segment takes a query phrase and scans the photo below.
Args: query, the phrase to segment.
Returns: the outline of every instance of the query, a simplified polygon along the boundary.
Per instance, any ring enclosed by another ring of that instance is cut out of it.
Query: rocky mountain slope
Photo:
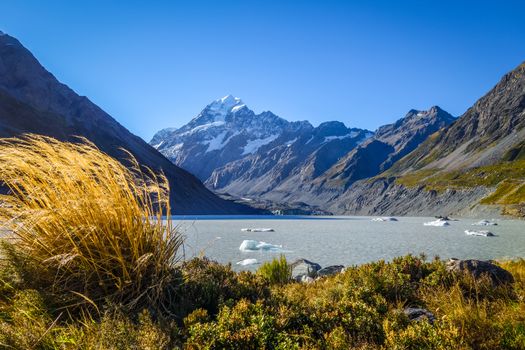
[[[339,122],[326,122],[314,128],[309,122],[289,122],[267,111],[257,115],[239,99],[232,96],[227,96],[211,103],[196,117],[180,129],[165,129],[156,134],[150,143],[176,164],[197,175],[211,189],[232,195],[262,199],[268,194],[287,189],[287,183],[305,182],[321,175],[347,153],[374,134],[366,130],[350,128]],[[291,187],[285,191],[294,191]]]
[[[448,127],[436,132],[412,152],[394,164],[390,169],[374,179],[357,182],[335,200],[331,210],[341,213],[381,214],[442,214],[457,213],[470,214],[488,211],[494,213],[494,209],[503,208],[502,213],[520,216],[525,216],[525,62],[504,76],[498,84]]]
[[[0,31],[0,137],[8,137],[28,133],[42,134],[70,141],[74,135],[84,136],[93,142],[103,151],[122,160],[125,154],[118,149],[124,148],[132,152],[141,164],[164,171],[170,182],[172,191],[171,198],[175,214],[233,214],[258,212],[251,208],[221,199],[204,187],[200,181],[188,172],[177,167],[144,141],[131,133],[87,98],[76,94],[73,90],[61,83],[50,73],[42,67],[35,57],[14,38]]]
[[[345,189],[357,180],[363,179],[375,176],[390,168],[394,163],[412,151],[432,134],[452,123],[456,119],[436,105],[427,111],[410,110],[405,116],[394,123],[380,127],[376,132],[374,136],[348,154],[327,171],[320,181],[328,185],[338,186],[342,185]]]
[[[397,164],[395,168],[396,172],[405,172],[425,168],[438,168],[442,170],[451,170],[465,168],[472,168],[496,163],[504,159],[510,151],[520,153],[525,139],[525,63],[523,63],[514,70],[505,75],[497,85],[463,114],[455,124],[430,139],[417,150]],[[508,157],[513,158],[509,153]]]
[[[427,111],[410,110],[407,115],[394,123],[380,127],[374,135],[352,149],[329,167],[314,176],[300,176],[292,177],[271,191],[264,195],[265,199],[281,202],[302,202],[339,214],[345,210],[340,201],[353,185],[363,179],[369,179],[381,173],[387,169],[397,160],[413,150],[430,135],[456,120],[452,116],[435,105]]]

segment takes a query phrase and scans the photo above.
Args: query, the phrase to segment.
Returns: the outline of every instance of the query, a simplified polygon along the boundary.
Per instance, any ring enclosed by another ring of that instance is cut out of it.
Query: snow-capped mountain
[[[242,196],[249,187],[251,194],[256,187],[261,192],[268,192],[290,177],[299,174],[309,177],[317,177],[351,150],[374,134],[370,131],[347,127],[341,122],[326,122],[314,128],[308,121],[290,122],[268,111],[257,114],[251,110],[238,98],[228,95],[211,103],[187,124],[178,129],[165,129],[158,132],[149,143],[176,164],[196,175],[211,188],[218,190],[228,189],[229,193]]]
[[[369,179],[387,170],[398,160],[413,150],[435,132],[447,126],[456,119],[435,105],[427,111],[410,110],[405,116],[394,123],[382,126],[374,133],[365,133],[365,140],[361,143],[360,134],[348,129],[341,123],[335,122],[324,123],[314,130],[307,140],[303,139],[296,140],[292,152],[281,151],[284,147],[273,149],[274,154],[256,155],[236,162],[216,170],[205,184],[210,188],[232,193],[240,193],[249,198],[260,198],[279,203],[297,202],[304,203],[334,212],[334,204],[345,200],[340,196],[349,190],[356,181]],[[249,169],[236,179],[230,179],[229,174],[242,167],[235,163],[249,162]],[[274,157],[278,157],[282,167],[265,168],[265,164]]]

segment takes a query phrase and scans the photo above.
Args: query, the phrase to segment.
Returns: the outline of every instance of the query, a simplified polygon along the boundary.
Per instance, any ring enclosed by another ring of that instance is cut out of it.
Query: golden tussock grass
[[[0,180],[10,193],[0,196],[0,216],[5,228],[13,233],[13,244],[16,251],[37,267],[34,278],[40,287],[47,287],[49,292],[65,301],[64,306],[69,309],[80,306],[96,308],[106,301],[129,310],[145,308],[163,308],[170,300],[169,286],[173,281],[173,268],[182,239],[168,221],[162,222],[162,214],[170,215],[168,182],[166,178],[140,166],[130,153],[130,168],[100,151],[95,145],[84,139],[79,139],[79,143],[64,143],[48,137],[29,135],[23,137],[0,140]]]

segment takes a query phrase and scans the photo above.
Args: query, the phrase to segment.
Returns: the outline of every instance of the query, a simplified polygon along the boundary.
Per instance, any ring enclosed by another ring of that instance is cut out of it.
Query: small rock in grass
[[[433,324],[435,320],[435,318],[434,314],[427,310],[422,308],[416,308],[408,307],[404,309],[405,316],[406,315],[409,319],[410,321],[414,321],[418,322],[426,320],[431,324]]]

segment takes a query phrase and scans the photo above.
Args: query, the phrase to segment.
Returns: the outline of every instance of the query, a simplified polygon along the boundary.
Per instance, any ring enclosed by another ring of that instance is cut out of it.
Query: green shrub
[[[387,335],[385,343],[385,348],[395,350],[448,350],[453,349],[458,350],[471,348],[463,343],[457,328],[448,324],[432,325],[427,322],[412,322],[405,329],[395,330],[390,330],[387,325]]]
[[[237,349],[239,350],[274,349],[276,330],[274,326],[274,318],[266,313],[261,303],[253,304],[246,300],[241,300],[233,307],[226,306],[222,308],[215,322],[201,323],[202,322],[193,323],[189,329],[189,337],[186,344],[187,350],[196,349]]]
[[[258,269],[257,273],[265,279],[272,285],[282,285],[290,282],[292,275],[291,267],[289,265],[284,255],[281,255],[279,259],[274,259],[270,262],[266,262]]]
[[[136,323],[124,315],[117,313],[108,313],[102,318],[100,322],[86,322],[86,325],[78,330],[75,340],[75,345],[82,349],[106,349],[110,350],[125,349],[135,349],[154,350],[171,349],[178,343],[169,337],[173,332],[152,321],[150,315],[146,312],[141,312]],[[171,326],[175,330],[176,326]]]
[[[178,344],[178,339],[173,336],[177,326],[162,327],[153,321],[147,312],[142,312],[136,320],[117,312],[107,312],[100,319],[96,321],[88,317],[77,322],[63,322],[68,319],[63,312],[56,317],[52,316],[39,292],[34,290],[24,290],[17,293],[10,301],[9,305],[2,307],[2,317],[0,317],[0,348],[5,349],[127,349],[171,349]]]
[[[501,348],[510,350],[514,350],[525,349],[525,323],[521,323],[517,324],[505,324],[503,327],[502,335],[500,343]]]
[[[195,258],[189,261],[184,262],[180,268],[182,273],[182,280],[177,291],[177,296],[171,308],[174,314],[178,315],[181,319],[196,309],[204,309],[211,315],[216,315],[222,305],[233,305],[238,301],[243,298],[254,302],[259,299],[269,295],[269,291],[264,281],[259,277],[249,272],[245,272],[237,273],[232,270],[230,265],[223,265],[205,258]]]

